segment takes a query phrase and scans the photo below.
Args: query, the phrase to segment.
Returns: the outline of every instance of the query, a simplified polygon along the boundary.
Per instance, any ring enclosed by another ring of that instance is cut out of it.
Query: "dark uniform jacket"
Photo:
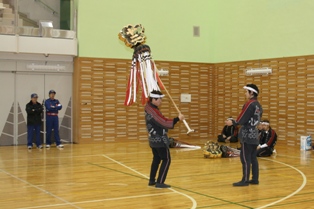
[[[259,139],[258,134],[259,136],[258,130],[256,127],[259,123],[262,116],[263,110],[259,102],[258,102],[256,96],[245,103],[241,112],[236,121],[236,124],[242,125],[241,129],[240,129],[238,137],[240,138],[241,143],[245,143],[249,144],[258,145],[259,143]]]
[[[260,141],[260,145],[267,144],[267,147],[271,149],[272,150],[273,150],[275,145],[276,145],[277,137],[277,135],[275,131],[270,127],[268,131],[266,132],[267,131],[262,131]]]
[[[41,115],[43,111],[43,108],[41,104],[37,102],[36,104],[32,104],[34,103],[31,101],[26,105],[27,119],[27,125],[37,125],[41,124]]]
[[[226,137],[233,136],[237,138],[238,136],[238,130],[237,126],[233,125],[230,126],[226,125],[225,125],[221,133],[221,135],[225,135]]]
[[[158,107],[149,102],[148,101],[145,107],[145,115],[146,125],[149,137],[149,142],[150,146],[154,148],[163,147],[169,147],[169,139],[167,135],[168,129],[173,129],[175,124],[179,121],[179,118],[169,119],[163,116]]]

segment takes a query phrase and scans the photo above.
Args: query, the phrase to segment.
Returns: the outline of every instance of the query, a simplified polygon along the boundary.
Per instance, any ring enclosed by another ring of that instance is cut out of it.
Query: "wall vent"
[[[198,26],[193,26],[193,36],[196,37],[200,37],[200,27]]]

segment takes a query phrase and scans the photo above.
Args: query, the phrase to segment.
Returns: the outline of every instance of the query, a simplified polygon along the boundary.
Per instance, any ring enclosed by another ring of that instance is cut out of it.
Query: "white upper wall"
[[[0,52],[15,53],[35,54],[48,55],[52,54],[56,55],[77,56],[77,39],[60,39],[54,38],[34,37],[20,36],[4,35],[0,35]]]
[[[52,14],[52,11],[46,8],[40,3],[33,0],[20,0],[18,1],[19,5],[19,11],[25,14],[31,19],[37,22],[40,20],[49,20],[53,21],[53,25],[55,29],[59,29],[60,27],[60,0],[40,0],[43,2],[54,10],[58,12],[58,14]]]

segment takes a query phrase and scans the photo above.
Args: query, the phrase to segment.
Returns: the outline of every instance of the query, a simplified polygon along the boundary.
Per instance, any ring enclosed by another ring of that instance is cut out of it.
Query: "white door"
[[[59,100],[60,104],[62,104],[62,108],[59,112],[58,117],[59,115],[59,130],[61,141],[67,143],[72,142],[72,134],[71,130],[72,124],[72,111],[71,106],[72,84],[72,74],[63,73],[62,75],[58,74],[46,74],[45,77],[45,96],[46,100],[48,97],[49,90],[55,90],[56,92],[55,98]]]
[[[14,120],[15,122],[14,112],[15,106],[14,108],[15,88],[15,74],[11,72],[1,72],[0,70],[0,82],[1,86],[0,95],[1,100],[0,117],[0,146],[3,145],[11,145],[15,144],[15,133]]]
[[[15,73],[7,72],[0,72],[0,84],[6,88],[1,91],[2,105],[0,111],[0,117],[2,118],[0,121],[0,145],[22,145],[27,144],[27,114],[25,109],[26,105],[30,100],[31,93],[38,93],[38,102],[42,104],[45,100],[49,98],[48,92],[52,89],[56,91],[56,96],[55,98],[59,100],[63,107],[59,114],[59,128],[61,141],[65,143],[72,143],[72,111],[71,106],[72,84],[72,74],[62,73],[64,74],[49,74],[26,72],[19,72]],[[45,135],[45,123],[43,120],[41,139],[44,144],[46,142]],[[51,141],[55,141],[53,137]],[[45,119],[44,114],[42,119]]]
[[[33,93],[37,93],[38,95],[38,102],[42,104],[45,94],[45,87],[44,83],[45,79],[43,78],[46,76],[42,75],[33,73],[28,73],[24,72],[22,73],[17,73],[16,76],[16,90],[17,112],[17,136],[16,145],[27,144],[27,114],[25,108],[27,103],[30,102],[32,92]],[[42,133],[42,143],[44,140],[43,134]]]

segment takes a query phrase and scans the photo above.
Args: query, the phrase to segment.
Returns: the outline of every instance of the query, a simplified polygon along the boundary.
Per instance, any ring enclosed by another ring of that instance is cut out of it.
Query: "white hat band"
[[[270,123],[266,122],[261,122],[261,124],[266,125],[270,125]]]
[[[255,92],[257,94],[259,93],[254,89],[250,87],[245,86],[242,88]]]
[[[153,98],[162,98],[166,95],[162,95],[150,93],[150,97]]]

